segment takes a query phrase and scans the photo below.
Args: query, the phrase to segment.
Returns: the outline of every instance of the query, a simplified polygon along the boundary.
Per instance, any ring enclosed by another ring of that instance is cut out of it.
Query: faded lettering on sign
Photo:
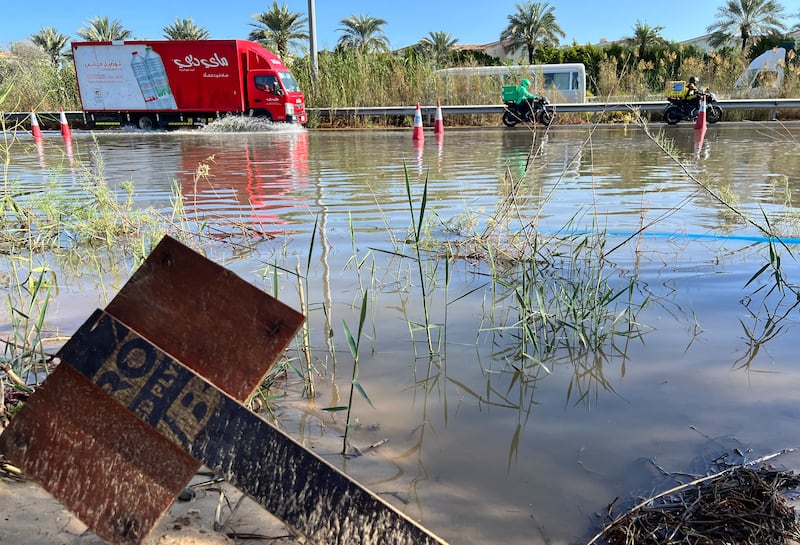
[[[100,317],[87,335],[97,349],[79,364],[90,379],[129,410],[169,439],[180,444],[187,444],[192,442],[218,408],[222,393],[197,376],[181,371],[182,367],[170,357],[119,322],[105,315]],[[68,354],[61,355],[75,366],[77,362]]]

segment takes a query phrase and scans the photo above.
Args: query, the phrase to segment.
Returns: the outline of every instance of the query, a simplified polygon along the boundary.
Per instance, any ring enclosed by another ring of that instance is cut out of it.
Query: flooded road
[[[317,399],[305,401],[297,374],[291,371],[274,405],[279,424],[290,434],[453,544],[584,544],[601,527],[609,502],[644,496],[673,484],[661,472],[702,472],[712,459],[736,447],[751,458],[800,444],[800,363],[797,357],[797,300],[800,218],[794,196],[800,194],[799,127],[711,126],[701,144],[690,127],[650,127],[650,137],[640,127],[554,128],[547,133],[515,129],[448,130],[441,141],[428,133],[422,147],[414,146],[410,131],[301,131],[254,133],[78,133],[69,156],[57,134],[47,134],[41,152],[27,141],[13,148],[7,178],[28,189],[102,174],[114,188],[132,181],[138,205],[169,212],[178,191],[187,215],[227,233],[243,223],[273,238],[259,242],[254,253],[210,248],[209,256],[298,309],[297,266],[304,276]],[[118,290],[129,271],[104,282],[65,278],[48,316],[48,327],[67,335]],[[352,443],[361,448],[380,446],[350,460],[339,456],[345,414],[323,410],[348,403],[353,364],[343,323],[356,334],[363,300],[367,302],[359,355],[359,381],[370,401],[354,396]],[[303,369],[296,346],[290,352],[292,368]],[[767,236],[765,230],[784,236],[785,246]]]

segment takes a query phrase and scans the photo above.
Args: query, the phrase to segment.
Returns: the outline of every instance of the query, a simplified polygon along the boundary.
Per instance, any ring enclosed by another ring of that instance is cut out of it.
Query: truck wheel
[[[271,113],[267,110],[260,109],[258,110],[250,110],[250,117],[261,119],[265,119],[269,121],[273,121]]]
[[[141,116],[138,120],[138,125],[139,129],[144,130],[152,130],[154,125],[152,118],[148,116]]]

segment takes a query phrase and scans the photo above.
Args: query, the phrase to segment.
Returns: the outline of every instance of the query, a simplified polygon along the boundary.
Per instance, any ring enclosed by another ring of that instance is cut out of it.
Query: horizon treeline
[[[446,78],[435,73],[439,68],[526,64],[515,59],[504,62],[481,51],[457,48],[457,40],[445,32],[433,32],[414,46],[391,52],[382,29],[386,21],[363,15],[343,19],[342,39],[335,49],[318,53],[315,72],[309,54],[290,55],[291,44],[308,38],[303,29],[305,18],[273,2],[272,10],[255,16],[250,38],[280,54],[301,85],[309,108],[388,106],[408,106],[416,103],[458,105],[501,103],[502,83],[490,78]],[[530,64],[581,63],[586,67],[588,96],[621,100],[653,100],[662,95],[667,82],[696,76],[723,99],[734,94],[736,79],[756,56],[777,46],[789,49],[782,88],[773,90],[772,96],[791,97],[800,94],[798,79],[799,62],[794,50],[796,42],[784,33],[771,32],[742,48],[732,42],[709,52],[696,46],[667,41],[660,36],[661,28],[637,22],[632,37],[602,45],[560,45],[558,35],[563,35],[548,2],[518,4],[519,13],[509,17],[510,24],[500,36]],[[81,110],[74,65],[64,52],[70,39],[48,27],[25,41],[12,43],[7,54],[0,55],[0,96],[7,96],[0,106],[3,111]],[[79,34],[84,40],[128,39],[130,33],[119,22],[97,17]],[[164,27],[165,35],[194,39],[208,37],[207,31],[188,18]],[[525,21],[542,20],[538,34],[529,35]]]
[[[441,66],[415,48],[399,52],[379,52],[363,54],[352,51],[324,51],[318,55],[318,79],[313,81],[309,56],[289,58],[287,64],[301,84],[309,108],[384,106],[405,106],[418,102],[434,104],[439,100],[448,105],[499,103],[501,90],[495,81],[445,81],[434,73]],[[577,62],[586,65],[588,94],[597,97],[625,97],[631,100],[647,100],[662,92],[669,81],[684,80],[693,75],[700,78],[701,83],[724,97],[734,92],[735,81],[754,57],[781,44],[769,39],[762,39],[745,54],[735,48],[723,48],[707,53],[696,47],[670,42],[652,47],[640,59],[636,46],[616,43],[603,47],[584,45],[539,48],[534,58],[536,64]],[[54,63],[43,50],[30,44],[18,43],[13,48],[11,56],[0,57],[0,89],[8,93],[0,109],[5,111],[51,110],[81,110],[74,67],[71,62]],[[446,67],[502,65],[500,61],[481,53],[456,51],[447,59]],[[798,58],[792,49],[787,56],[783,86],[777,93],[779,97],[798,96]]]

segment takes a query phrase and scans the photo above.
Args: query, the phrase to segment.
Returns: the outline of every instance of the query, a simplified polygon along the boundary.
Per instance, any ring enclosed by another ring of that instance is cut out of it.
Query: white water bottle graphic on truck
[[[144,56],[138,50],[132,52],[131,67],[134,73],[147,109],[176,109],[177,107],[161,57],[150,46],[146,46]]]

